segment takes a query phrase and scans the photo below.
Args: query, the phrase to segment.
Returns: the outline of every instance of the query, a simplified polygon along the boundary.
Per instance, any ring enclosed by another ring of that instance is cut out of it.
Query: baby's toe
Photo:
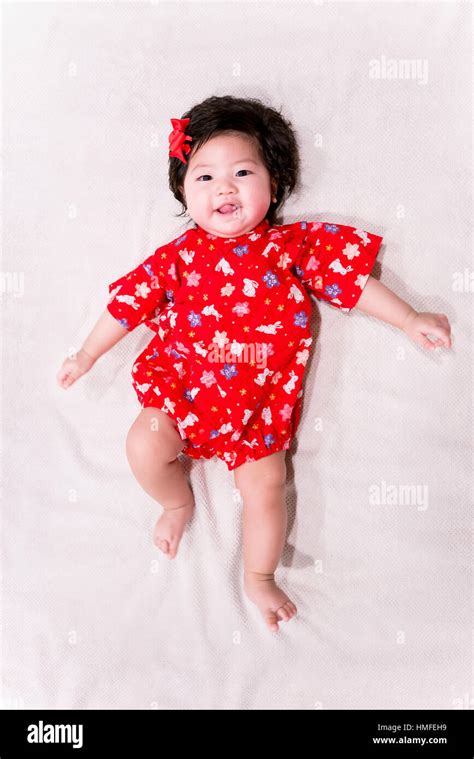
[[[170,543],[169,550],[169,555],[170,559],[175,557],[177,552],[178,542],[179,542],[177,538],[173,538]]]
[[[288,609],[288,604],[286,603],[278,609],[276,613],[280,619],[284,621],[288,621],[291,615]]]
[[[167,540],[163,539],[159,539],[158,544],[158,546],[163,553],[167,554],[169,551],[169,545]]]
[[[267,624],[270,629],[271,630],[276,632],[279,630],[278,623],[278,619],[276,613],[271,611],[268,611],[265,616],[265,619]]]

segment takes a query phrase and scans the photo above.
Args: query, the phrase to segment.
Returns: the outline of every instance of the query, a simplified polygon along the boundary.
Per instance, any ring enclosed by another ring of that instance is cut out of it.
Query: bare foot
[[[297,610],[296,606],[276,584],[274,578],[274,574],[266,574],[249,571],[244,573],[244,588],[246,593],[250,600],[256,604],[270,629],[276,633],[279,629],[279,621],[288,621],[296,614]]]
[[[194,503],[173,509],[164,510],[156,524],[154,530],[153,542],[159,549],[171,559],[175,558],[180,540],[185,527],[192,515],[194,510]]]

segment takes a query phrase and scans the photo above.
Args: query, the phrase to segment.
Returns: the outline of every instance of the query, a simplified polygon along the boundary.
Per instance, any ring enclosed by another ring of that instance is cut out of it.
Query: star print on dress
[[[355,306],[371,272],[383,237],[348,225],[312,221],[270,226],[266,219],[249,232],[231,239],[212,235],[197,225],[158,249],[141,264],[109,285],[108,311],[129,332],[143,322],[156,334],[132,365],[132,383],[141,407],[157,407],[175,419],[180,436],[186,442],[182,452],[196,459],[216,456],[226,462],[229,471],[245,463],[290,447],[300,421],[304,374],[313,338],[310,332],[312,295],[347,313]]]

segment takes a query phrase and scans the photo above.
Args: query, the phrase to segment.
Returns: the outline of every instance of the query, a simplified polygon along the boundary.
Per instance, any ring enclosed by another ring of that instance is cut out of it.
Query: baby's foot
[[[189,504],[178,508],[165,510],[155,525],[153,541],[156,546],[171,559],[175,558],[180,540],[185,527],[187,523],[190,519],[194,510],[194,504]]]
[[[270,629],[276,633],[279,629],[278,623],[281,621],[288,621],[296,614],[297,610],[296,606],[276,584],[274,578],[274,574],[266,574],[249,571],[244,573],[244,588],[246,593],[250,600],[256,604]]]

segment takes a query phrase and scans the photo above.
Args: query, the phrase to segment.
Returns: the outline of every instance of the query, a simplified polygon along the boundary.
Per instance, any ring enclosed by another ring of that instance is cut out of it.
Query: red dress
[[[368,279],[383,238],[351,226],[330,223],[305,221],[271,227],[266,219],[249,232],[231,239],[211,235],[197,225],[158,249],[140,265],[109,285],[110,298],[106,308],[129,331],[144,321],[156,334],[134,363],[132,373],[134,388],[142,408],[153,406],[173,417],[184,445],[182,452],[195,459],[217,456],[225,461],[229,470],[289,447],[300,420],[303,378],[312,340],[309,326],[312,302],[309,292],[347,313],[355,306]]]

